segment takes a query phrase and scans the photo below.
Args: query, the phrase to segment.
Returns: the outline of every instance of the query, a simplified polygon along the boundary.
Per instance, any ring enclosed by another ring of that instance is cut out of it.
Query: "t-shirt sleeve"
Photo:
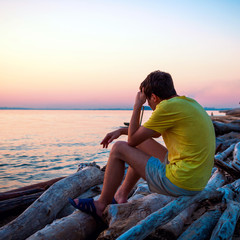
[[[160,106],[162,105],[160,103],[153,112],[151,116],[148,121],[146,121],[143,125],[144,127],[155,131],[162,134],[164,131],[172,127],[174,123],[174,122],[172,118],[172,113],[166,111],[164,106]]]

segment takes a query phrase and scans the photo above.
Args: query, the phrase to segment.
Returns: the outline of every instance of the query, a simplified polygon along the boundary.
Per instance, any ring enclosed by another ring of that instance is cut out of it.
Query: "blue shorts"
[[[168,159],[167,158],[168,154],[166,154],[165,159],[163,164],[158,158],[152,157],[148,160],[145,170],[146,178],[149,188],[151,192],[155,192],[161,194],[173,196],[177,197],[180,196],[192,196],[202,191],[192,191],[180,188],[172,183],[170,181],[166,176],[166,164],[168,163]]]

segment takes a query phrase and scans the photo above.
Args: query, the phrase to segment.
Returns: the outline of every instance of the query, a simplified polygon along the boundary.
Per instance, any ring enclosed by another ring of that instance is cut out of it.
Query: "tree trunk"
[[[227,172],[231,175],[236,179],[238,179],[240,175],[240,166],[238,171],[237,167],[235,167],[231,165],[233,165],[233,162],[228,163],[224,160],[232,153],[233,149],[235,153],[234,156],[234,164],[237,166],[240,164],[240,158],[239,154],[240,150],[238,150],[240,147],[240,143],[236,144],[233,144],[229,147],[223,152],[216,155],[215,156],[214,161],[216,166],[222,169]]]
[[[237,221],[240,215],[240,203],[233,201],[228,201],[226,210],[224,212],[220,218],[216,226],[213,231],[211,236],[211,240],[226,239],[232,239]]]
[[[211,178],[206,188],[201,192],[194,196],[187,196],[179,197],[168,204],[164,207],[153,213],[126,232],[119,237],[118,240],[135,239],[143,239],[147,236],[158,227],[169,222],[171,220],[182,211],[186,208],[190,206],[191,204],[200,202],[207,199],[215,199],[220,198],[224,195],[224,191],[217,191],[216,188],[215,183],[217,179],[222,177],[222,174],[216,171],[216,175]],[[233,184],[239,184],[236,180]]]
[[[162,207],[174,199],[174,197],[167,196],[159,194],[150,194],[150,195],[128,203],[113,205],[109,205],[104,213],[104,219],[108,222],[109,228],[100,234],[99,239],[114,239],[131,227],[133,226],[139,221],[158,209]]]
[[[185,224],[199,205],[200,204],[196,203],[185,209],[173,219],[169,222],[168,223],[157,228],[157,230],[153,233],[151,235],[154,239],[158,239],[160,237],[158,236],[165,237],[168,239],[176,239],[182,232]]]
[[[214,209],[216,210],[212,210],[208,211],[204,214],[198,219],[190,225],[187,229],[178,239],[179,240],[202,240],[209,239],[213,230],[221,215],[221,210],[219,209]]]
[[[199,205],[198,203],[195,203],[184,210],[178,215],[176,217],[166,224],[159,227],[152,235],[155,239],[156,237],[154,236],[165,236],[169,238],[170,239],[174,239],[178,237],[182,232],[184,226],[187,221],[191,216],[192,214]],[[225,176],[222,171],[218,170],[216,170],[212,176],[208,183],[208,187],[211,186],[218,188],[224,185],[227,181]]]
[[[85,192],[76,197],[78,198],[84,199],[87,198],[93,198],[99,195],[101,192],[103,184],[98,185],[94,186]],[[67,203],[61,210],[57,215],[56,219],[57,218],[62,218],[67,216],[71,214],[76,210],[72,205]]]
[[[214,129],[215,127],[215,132],[217,136],[219,135],[223,135],[223,134],[231,132],[231,131],[240,132],[240,125],[238,124],[229,123],[225,123],[214,121],[213,120]]]
[[[222,161],[224,161],[233,151],[236,144],[232,144],[231,146],[226,149],[226,150],[221,153],[219,153],[215,155],[215,159]]]
[[[60,177],[58,178],[52,179],[47,181],[35,184],[20,188],[16,189],[15,189],[1,193],[0,194],[0,201],[12,198],[15,198],[20,196],[27,195],[35,193],[44,191],[48,188],[53,184],[58,181],[66,177]]]
[[[91,187],[102,182],[103,180],[103,172],[97,168],[93,167],[88,167],[83,170],[76,173],[66,178],[59,181],[53,185],[46,191],[27,209],[17,218],[13,221],[6,225],[0,229],[0,235],[2,239],[15,239],[19,240],[24,239],[31,235],[35,232],[42,228],[47,224],[51,223],[56,217],[57,214],[61,209],[68,201],[68,197],[74,198]]]
[[[87,214],[77,210],[75,212],[68,216],[55,221],[51,224],[46,226],[28,238],[26,239],[31,240],[60,240],[64,239],[75,240],[87,240],[91,239],[92,235],[98,230],[98,225],[99,225],[93,217]]]
[[[215,165],[219,168],[225,171],[231,175],[234,179],[238,179],[240,175],[240,171],[238,170],[228,163],[225,162],[217,159],[215,157],[214,161]]]
[[[31,204],[38,198],[42,195],[43,192],[39,192],[37,193],[24,196],[20,196],[15,198],[7,199],[9,200],[0,201],[0,214],[4,214],[5,216],[14,210],[20,208],[25,208],[29,206]]]
[[[233,160],[232,165],[234,168],[240,172],[240,142],[238,142],[235,146],[233,154],[234,159],[233,157]]]

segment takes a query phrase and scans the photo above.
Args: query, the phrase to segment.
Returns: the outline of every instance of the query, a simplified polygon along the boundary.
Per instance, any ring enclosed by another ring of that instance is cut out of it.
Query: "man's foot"
[[[116,192],[114,199],[112,199],[116,201],[115,205],[117,202],[117,204],[126,203],[127,203],[127,198],[121,196],[117,193]],[[113,201],[112,204],[114,204]]]
[[[87,213],[93,216],[94,217],[101,217],[103,212],[106,207],[106,206],[98,201],[94,201],[93,198],[83,199],[74,199],[69,198],[69,201],[72,206],[82,211],[83,212]]]

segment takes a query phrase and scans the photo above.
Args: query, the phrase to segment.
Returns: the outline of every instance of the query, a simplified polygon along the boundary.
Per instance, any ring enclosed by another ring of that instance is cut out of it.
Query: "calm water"
[[[62,176],[66,176],[76,172],[79,163],[95,161],[99,166],[105,166],[112,143],[107,150],[101,147],[100,142],[107,133],[114,130],[123,125],[123,122],[129,122],[131,115],[131,111],[123,110],[65,110],[0,110],[0,192],[16,188]],[[151,115],[151,111],[145,111],[144,115],[143,122]],[[126,140],[126,136],[122,136],[120,140]],[[219,115],[217,111],[213,111],[214,115]]]

